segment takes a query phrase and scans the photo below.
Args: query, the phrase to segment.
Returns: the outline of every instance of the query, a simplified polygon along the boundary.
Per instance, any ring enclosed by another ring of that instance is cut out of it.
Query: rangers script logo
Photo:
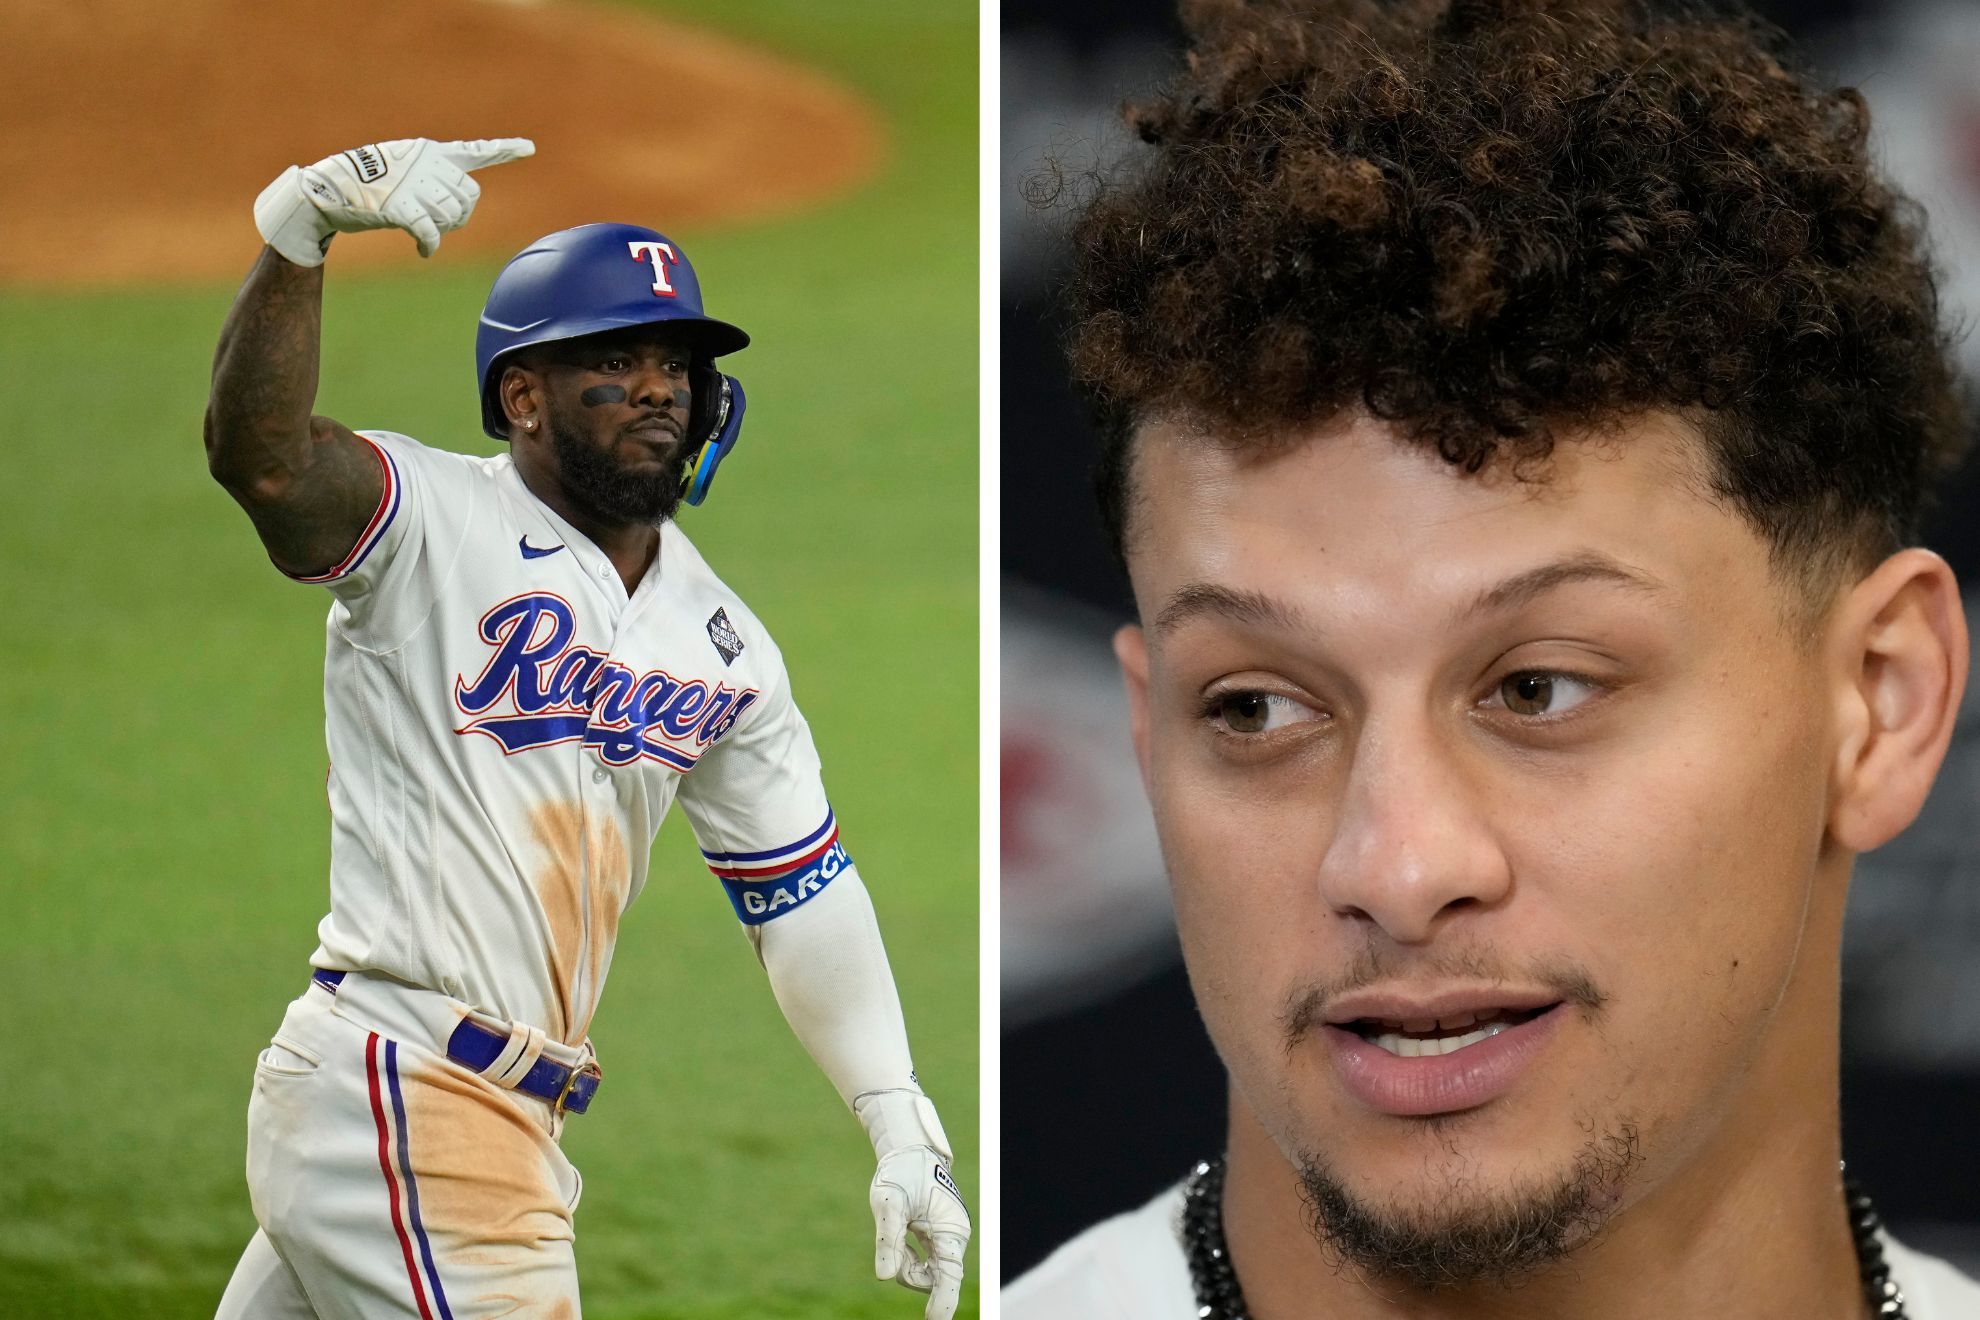
[[[533,592],[504,601],[486,613],[479,623],[480,639],[497,649],[478,677],[456,679],[456,707],[473,718],[455,732],[485,734],[499,742],[506,754],[577,740],[594,748],[605,763],[622,767],[644,757],[686,772],[710,746],[727,733],[760,695],[755,689],[740,690],[696,678],[682,679],[657,669],[640,674],[604,654],[572,641],[576,622],[571,604],[552,593]]]

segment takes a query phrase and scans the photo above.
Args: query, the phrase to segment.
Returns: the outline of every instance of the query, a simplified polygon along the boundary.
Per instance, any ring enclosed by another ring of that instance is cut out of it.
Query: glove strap
[[[254,204],[256,226],[264,240],[287,260],[299,266],[314,267],[322,265],[334,233],[318,208],[304,194],[300,167],[292,165],[260,193]]]
[[[902,1088],[862,1093],[856,1098],[853,1106],[868,1135],[877,1156],[883,1159],[895,1150],[916,1146],[926,1146],[935,1150],[945,1164],[953,1159],[951,1149],[932,1102],[921,1091]]]

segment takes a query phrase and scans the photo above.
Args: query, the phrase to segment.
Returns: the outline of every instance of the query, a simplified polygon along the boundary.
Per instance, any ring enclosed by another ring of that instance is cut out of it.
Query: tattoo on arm
[[[217,349],[204,431],[210,471],[247,511],[272,559],[285,570],[304,575],[329,569],[349,551],[375,511],[383,490],[383,472],[371,447],[336,421],[312,415],[319,363],[322,269],[297,267],[265,248],[228,314]]]

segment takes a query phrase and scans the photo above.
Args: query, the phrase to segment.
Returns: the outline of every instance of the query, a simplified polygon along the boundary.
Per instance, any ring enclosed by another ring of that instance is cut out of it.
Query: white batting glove
[[[320,266],[335,233],[397,227],[413,234],[422,257],[431,257],[445,234],[465,224],[481,193],[468,171],[528,157],[536,149],[528,138],[439,142],[415,137],[373,144],[332,155],[307,167],[292,166],[261,192],[254,205],[256,224],[265,241],[290,262],[304,266]]]
[[[951,1320],[959,1302],[963,1272],[963,1256],[971,1231],[969,1216],[950,1171],[951,1150],[932,1104],[921,1092],[902,1089],[865,1093],[853,1105],[873,1144],[879,1163],[868,1194],[876,1228],[875,1274],[879,1279],[895,1279],[908,1288],[929,1293],[923,1320]],[[920,1248],[918,1256],[909,1249],[909,1234]]]

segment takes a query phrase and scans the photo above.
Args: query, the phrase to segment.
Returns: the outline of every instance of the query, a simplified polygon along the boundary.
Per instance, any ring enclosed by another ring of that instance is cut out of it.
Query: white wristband
[[[926,1146],[935,1150],[945,1162],[952,1160],[952,1151],[933,1105],[926,1095],[918,1091],[900,1089],[864,1093],[856,1098],[853,1107],[868,1135],[877,1157],[883,1159],[894,1150],[915,1146]]]

